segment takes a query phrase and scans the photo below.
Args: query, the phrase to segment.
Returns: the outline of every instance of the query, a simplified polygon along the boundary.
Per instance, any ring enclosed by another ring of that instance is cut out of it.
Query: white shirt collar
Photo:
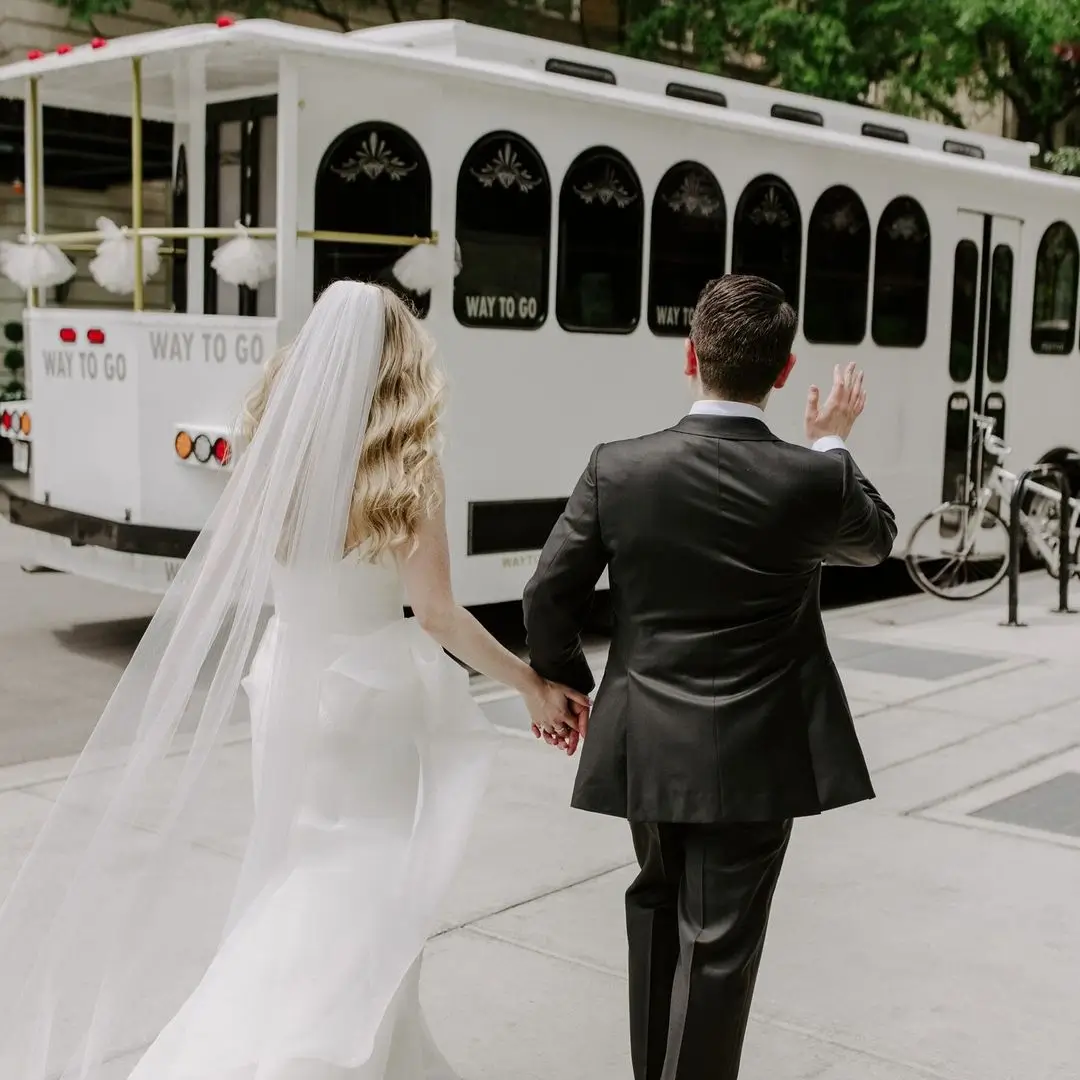
[[[690,409],[691,414],[701,414],[731,417],[753,418],[765,423],[765,415],[763,410],[758,406],[749,403],[712,399],[702,399],[695,402]]]

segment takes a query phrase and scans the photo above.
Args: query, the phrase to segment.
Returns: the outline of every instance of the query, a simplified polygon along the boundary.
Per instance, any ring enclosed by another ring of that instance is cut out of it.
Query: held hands
[[[569,757],[575,753],[581,738],[586,734],[588,714],[591,703],[589,697],[568,687],[546,681],[538,677],[535,685],[524,697],[530,715],[532,732],[537,739],[543,737],[548,744],[563,749]]]
[[[863,389],[863,372],[857,370],[855,363],[849,363],[842,371],[840,365],[834,366],[834,381],[829,395],[823,407],[819,403],[820,392],[817,386],[810,386],[805,416],[805,428],[807,437],[811,442],[826,436],[834,435],[846,440],[856,420],[865,407],[866,395]]]

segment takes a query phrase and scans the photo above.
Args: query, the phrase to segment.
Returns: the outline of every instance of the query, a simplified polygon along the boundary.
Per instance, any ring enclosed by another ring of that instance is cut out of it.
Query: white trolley
[[[1080,448],[1080,373],[1076,329],[1080,188],[1030,167],[1030,146],[694,73],[453,22],[419,22],[342,35],[260,20],[220,21],[88,45],[0,68],[0,95],[26,100],[27,243],[86,250],[104,239],[100,232],[49,235],[43,228],[42,107],[85,107],[132,119],[133,203],[127,237],[158,237],[172,260],[173,311],[147,311],[137,268],[130,311],[64,307],[39,288],[27,295],[29,401],[2,406],[0,433],[18,440],[30,490],[11,497],[9,514],[28,561],[154,592],[166,588],[222,487],[237,406],[265,359],[298,328],[319,290],[339,276],[403,283],[437,340],[450,385],[445,454],[453,571],[460,598],[470,606],[516,599],[593,445],[672,424],[688,404],[681,360],[689,313],[704,282],[729,271],[760,273],[779,282],[801,310],[795,387],[828,380],[833,363],[855,359],[867,369],[871,404],[851,447],[898,512],[902,537],[926,510],[961,488],[971,462],[971,416],[991,414],[1024,463]],[[146,228],[142,219],[142,119],[172,123],[178,190],[187,193],[170,228]],[[276,276],[255,288],[227,285],[211,268],[214,247],[237,236],[235,221],[276,246]],[[799,439],[804,395],[797,389],[779,392],[769,411],[777,434]]]

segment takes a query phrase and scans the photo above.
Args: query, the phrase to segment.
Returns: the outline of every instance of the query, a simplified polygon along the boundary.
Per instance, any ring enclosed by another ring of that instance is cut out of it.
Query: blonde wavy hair
[[[419,525],[439,507],[439,485],[437,448],[444,382],[434,362],[434,343],[405,302],[387,287],[377,285],[384,297],[384,337],[379,369],[357,467],[345,541],[345,554],[359,550],[372,563],[387,553],[403,551],[408,555],[415,549]],[[268,362],[262,379],[245,402],[241,424],[245,440],[251,442],[267,407],[288,349],[283,349]]]

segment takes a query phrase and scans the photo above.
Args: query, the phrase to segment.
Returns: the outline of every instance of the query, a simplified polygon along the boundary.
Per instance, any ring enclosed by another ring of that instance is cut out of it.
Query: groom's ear
[[[686,360],[685,375],[688,377],[696,377],[699,372],[699,365],[695,347],[691,339],[687,339],[685,352]]]
[[[784,367],[778,376],[774,383],[774,388],[779,389],[783,387],[788,379],[796,362],[796,355],[790,354]]]

